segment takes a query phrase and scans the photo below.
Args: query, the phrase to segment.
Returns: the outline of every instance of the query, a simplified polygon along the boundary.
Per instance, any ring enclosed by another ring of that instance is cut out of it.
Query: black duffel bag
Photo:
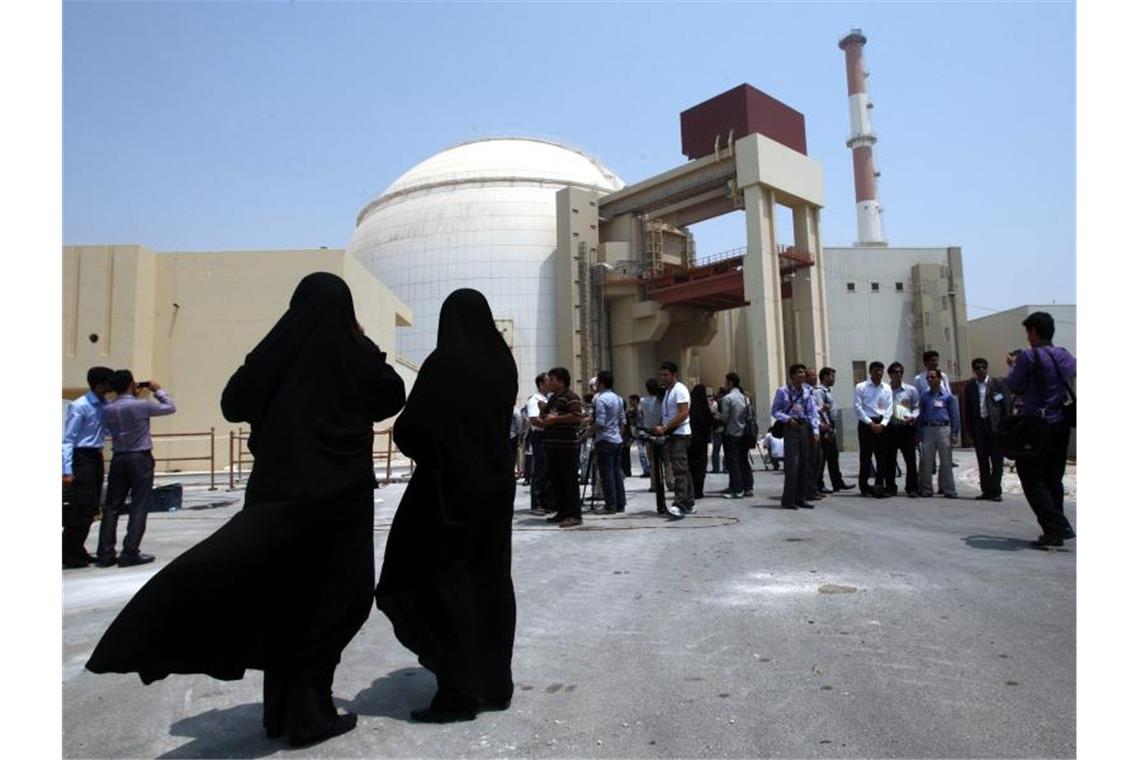
[[[1040,456],[1046,443],[1046,422],[1042,417],[1035,415],[1012,415],[1000,418],[995,438],[997,451],[1005,458],[1017,460],[1034,459]]]

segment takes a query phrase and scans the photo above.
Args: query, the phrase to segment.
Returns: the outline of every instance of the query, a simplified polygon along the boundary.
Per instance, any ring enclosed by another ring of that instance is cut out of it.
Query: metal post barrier
[[[386,478],[386,482],[390,483],[392,479],[392,461],[393,439],[392,429],[390,427],[387,432],[388,434],[387,461]]]
[[[211,426],[210,431],[210,491],[216,490],[215,479],[215,428]]]
[[[234,479],[233,475],[234,457],[234,432],[231,428],[228,435],[228,460],[229,464],[228,468],[229,474],[229,482],[228,487],[230,491],[234,490]]]

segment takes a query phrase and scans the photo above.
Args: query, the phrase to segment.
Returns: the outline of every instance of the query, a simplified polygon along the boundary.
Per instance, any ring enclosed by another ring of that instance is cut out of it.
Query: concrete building
[[[564,323],[557,313],[556,282],[567,282],[558,275],[555,194],[566,187],[603,194],[620,188],[624,183],[597,160],[581,151],[551,141],[526,138],[493,138],[466,143],[443,151],[410,168],[359,213],[348,252],[394,292],[416,314],[416,324],[396,336],[399,354],[418,364],[435,348],[439,309],[446,296],[456,288],[471,287],[483,292],[515,357],[519,372],[521,398],[530,394],[534,375],[557,364],[569,364],[571,358],[558,352],[557,328]]]
[[[70,245],[63,248],[63,397],[74,399],[86,391],[86,370],[95,365],[131,369],[138,381],[153,378],[169,389],[179,410],[175,415],[153,419],[154,433],[215,432],[219,467],[223,466],[229,431],[238,428],[222,418],[219,403],[224,385],[249,352],[285,311],[295,286],[306,274],[322,270],[342,276],[352,290],[358,320],[411,388],[417,365],[399,358],[395,349],[398,329],[412,325],[412,311],[343,250],[282,250],[268,251],[156,252],[142,245]],[[208,438],[156,443],[156,457],[197,455],[208,450]],[[179,469],[206,469],[206,464],[198,460]]]
[[[1021,324],[1029,314],[1039,311],[1049,312],[1053,317],[1055,324],[1054,344],[1066,348],[1075,356],[1077,352],[1076,305],[1072,304],[1056,305],[1027,304],[985,316],[969,320],[970,349],[969,358],[982,357],[987,360],[992,374],[999,376],[1006,374],[1005,358],[1010,349],[1027,347],[1024,328]]]

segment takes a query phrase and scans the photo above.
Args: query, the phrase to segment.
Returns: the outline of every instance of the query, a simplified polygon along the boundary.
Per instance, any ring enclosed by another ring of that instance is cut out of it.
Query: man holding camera
[[[112,439],[113,454],[109,470],[107,493],[100,529],[96,563],[99,567],[140,565],[155,560],[153,555],[140,553],[139,548],[145,529],[153,484],[154,468],[150,430],[150,417],[174,414],[176,408],[169,394],[155,381],[136,383],[130,370],[117,370],[110,377],[110,386],[118,397],[104,407],[104,421]],[[128,523],[121,556],[116,556],[118,516],[123,511],[128,494],[132,497]],[[154,399],[138,398],[139,390],[151,390]]]
[[[807,500],[811,447],[819,443],[819,417],[811,387],[806,382],[807,376],[805,364],[796,363],[789,368],[790,383],[777,389],[772,405],[772,416],[784,426],[785,468],[781,506],[787,509],[814,508]]]

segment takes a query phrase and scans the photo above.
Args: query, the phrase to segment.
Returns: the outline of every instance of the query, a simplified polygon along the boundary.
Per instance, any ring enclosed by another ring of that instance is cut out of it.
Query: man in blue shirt
[[[810,446],[818,444],[819,436],[819,416],[815,404],[812,387],[806,383],[806,365],[796,363],[789,368],[789,384],[777,389],[771,408],[772,416],[784,426],[784,454],[785,462],[784,485],[780,506],[787,509],[814,508],[807,500],[810,456]]]
[[[929,497],[933,495],[932,482],[935,454],[939,459],[939,487],[945,498],[957,498],[952,466],[951,449],[958,441],[959,424],[957,400],[949,390],[942,387],[942,377],[936,368],[927,371],[928,390],[921,395],[918,422],[922,438],[922,447],[918,488],[920,496]]]
[[[596,461],[605,501],[604,513],[625,512],[626,502],[624,476],[619,457],[623,442],[622,428],[625,420],[624,404],[621,397],[613,391],[613,374],[603,369],[596,377],[597,394],[594,398],[593,422],[589,429],[594,434]]]
[[[90,391],[69,405],[64,428],[62,447],[62,480],[64,492],[62,542],[63,566],[67,568],[85,567],[95,560],[84,548],[94,518],[99,510],[104,475],[103,448],[106,434],[103,416],[106,394],[110,389],[109,383],[113,372],[110,368],[98,366],[89,369],[86,377]]]
[[[1064,412],[1067,397],[1066,380],[1076,377],[1076,360],[1068,351],[1052,344],[1055,326],[1052,316],[1046,312],[1033,312],[1022,322],[1030,348],[1019,353],[1013,362],[1011,371],[1006,381],[1009,390],[1020,395],[1021,405],[1018,414],[1039,416],[1043,419],[1041,451],[1036,458],[1017,458],[1017,471],[1025,495],[1043,531],[1034,545],[1039,548],[1061,547],[1065,540],[1075,538],[1075,533],[1063,511],[1064,497],[1063,479],[1071,429]]]

